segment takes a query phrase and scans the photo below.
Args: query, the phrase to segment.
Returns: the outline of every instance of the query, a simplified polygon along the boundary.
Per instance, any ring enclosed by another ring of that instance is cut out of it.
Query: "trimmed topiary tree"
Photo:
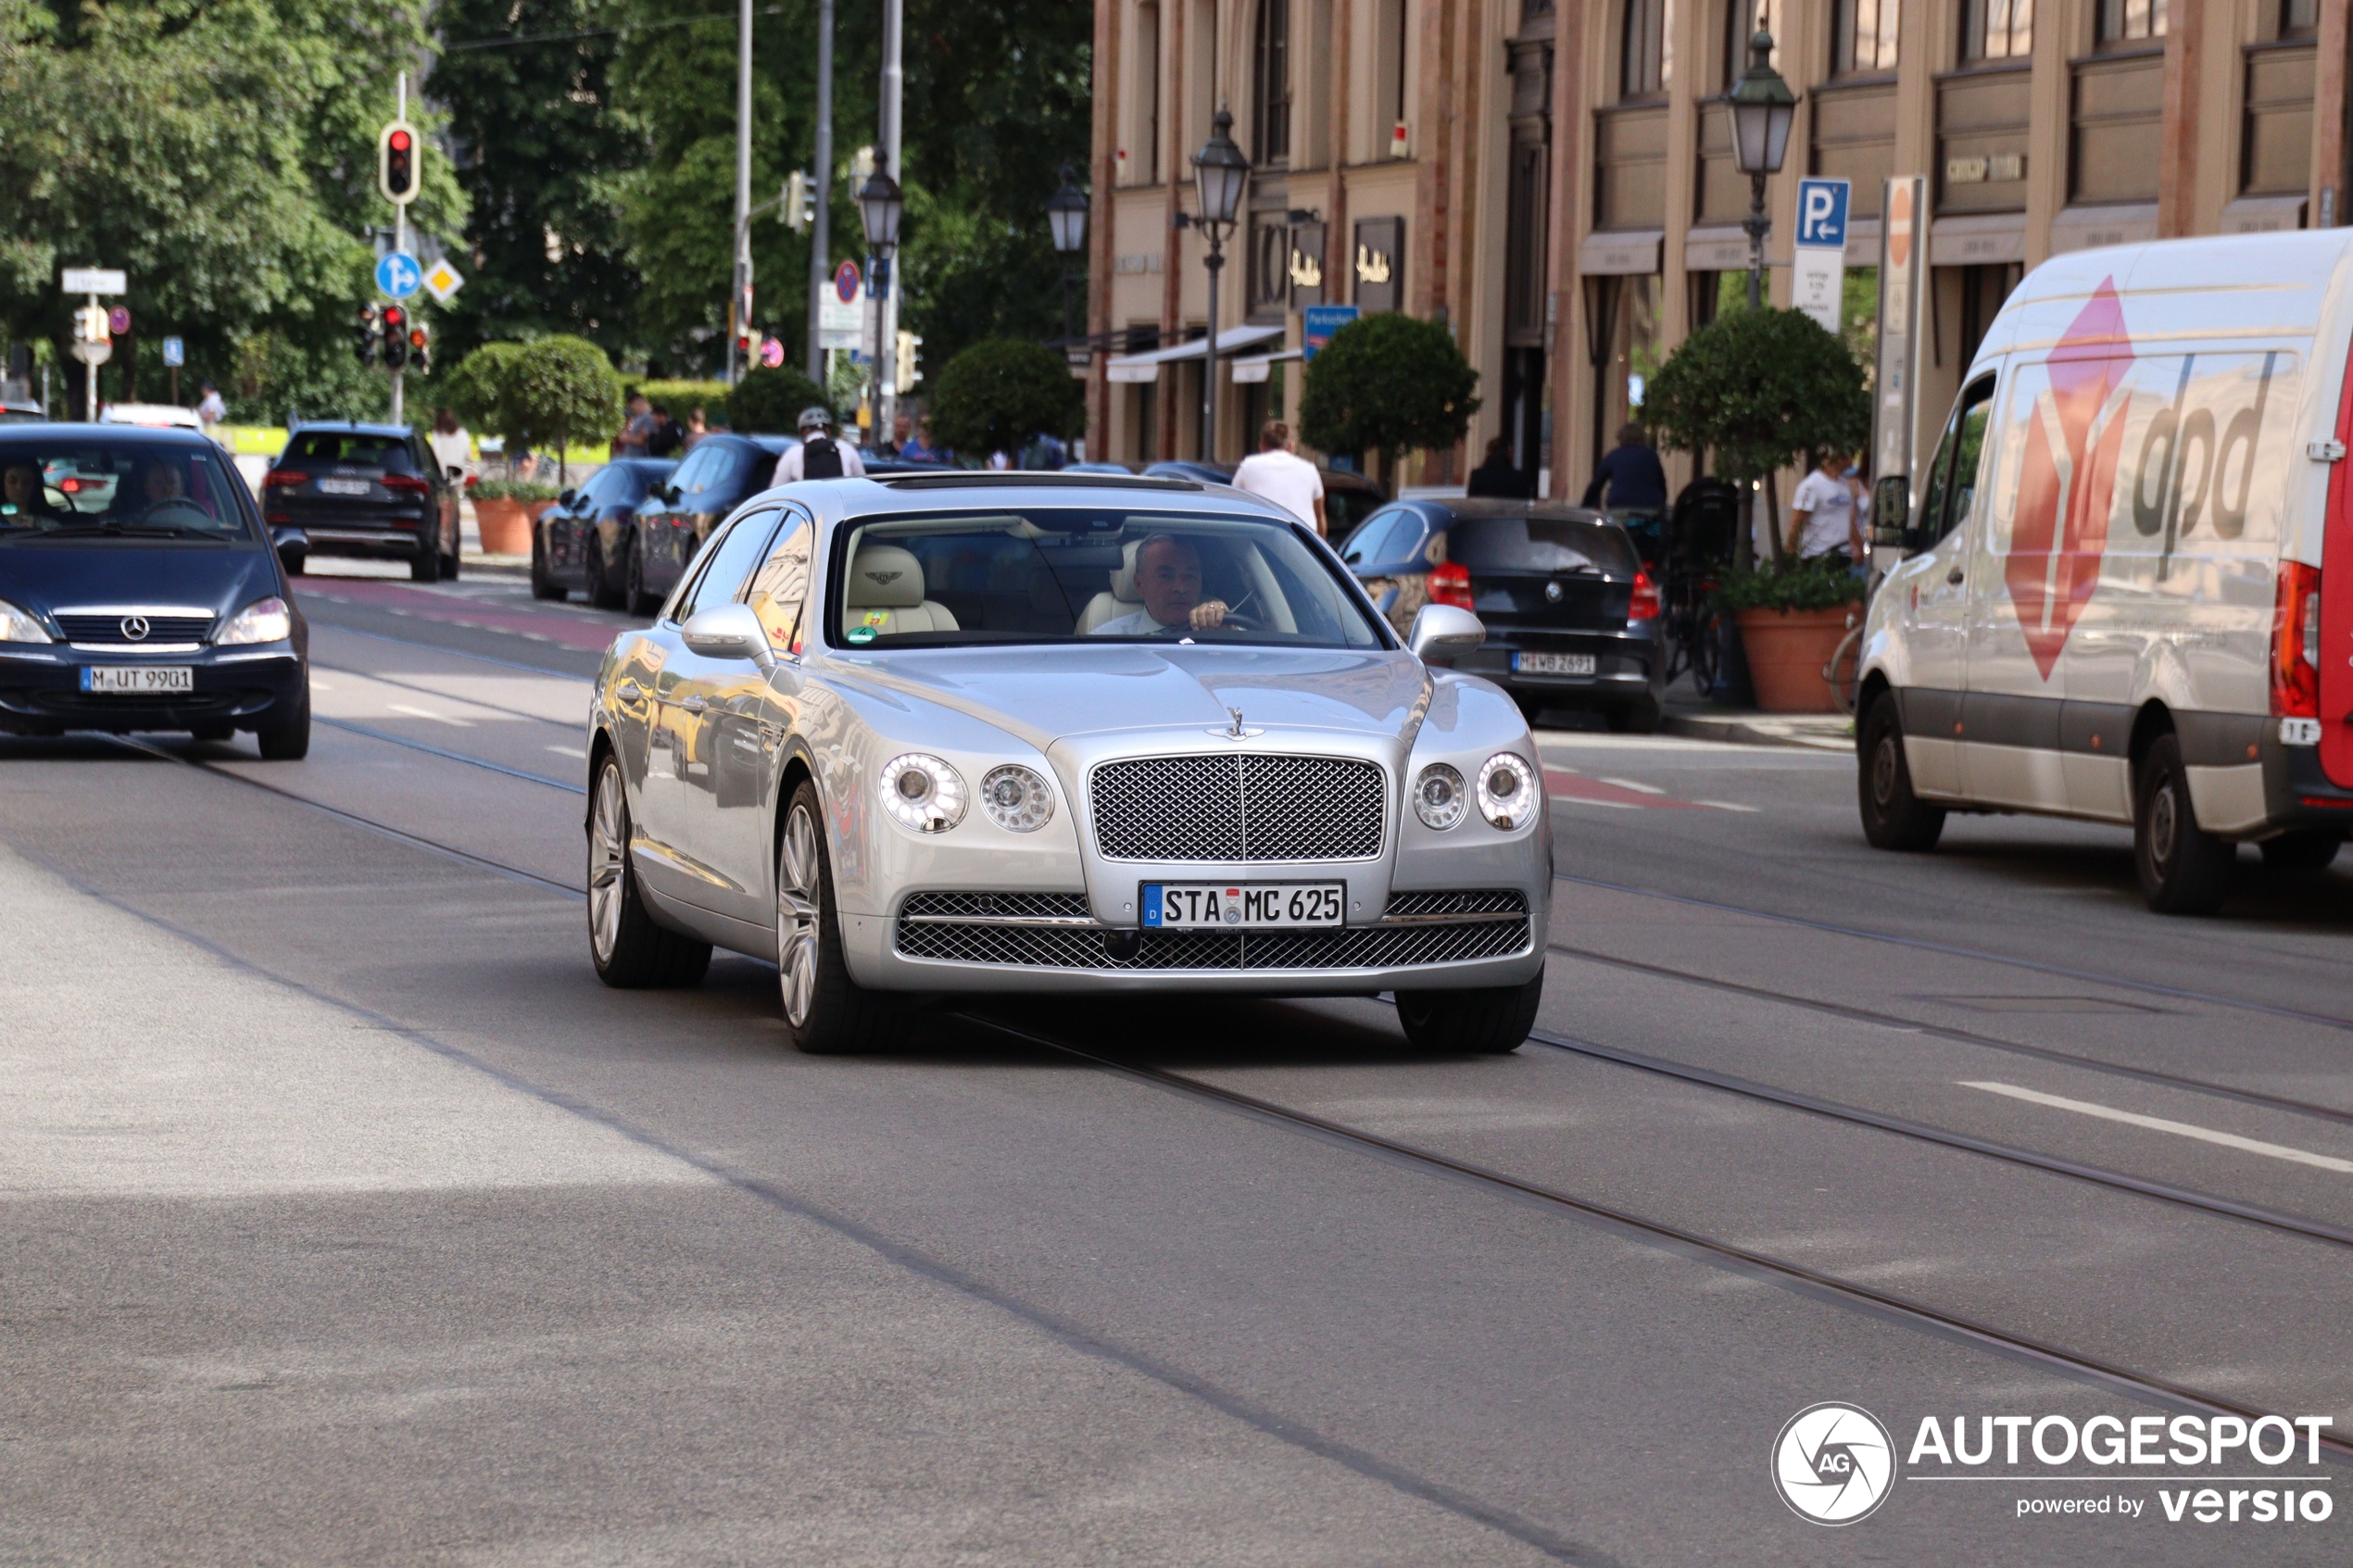
[[[1452,447],[1462,439],[1481,402],[1473,393],[1478,377],[1445,327],[1399,313],[1385,312],[1359,318],[1340,329],[1306,367],[1300,412],[1301,435],[1311,445],[1328,453],[1379,452],[1390,470],[1408,449]]]
[[[1772,556],[1778,568],[1784,558],[1774,475],[1802,457],[1860,451],[1869,438],[1870,408],[1861,367],[1843,341],[1801,311],[1765,308],[1724,314],[1684,341],[1648,384],[1640,415],[1667,446],[1698,454],[1713,452],[1716,472],[1738,483],[1765,480]],[[1744,564],[1752,548],[1753,528],[1742,531],[1739,551]]]
[[[725,408],[730,429],[738,433],[795,433],[799,414],[812,406],[831,408],[831,402],[822,388],[797,368],[786,366],[756,368],[745,374],[726,395]]]
[[[528,433],[519,418],[513,399],[515,364],[525,345],[515,343],[490,343],[474,349],[443,378],[439,389],[439,397],[478,433],[499,436],[510,453],[528,443]]]
[[[940,370],[930,393],[930,416],[935,435],[950,449],[979,457],[1000,449],[1013,454],[1036,435],[1073,435],[1083,415],[1084,390],[1063,356],[1038,343],[996,338],[976,344],[956,356]]]
[[[512,364],[512,396],[516,416],[526,429],[554,441],[559,454],[559,485],[567,483],[565,451],[573,440],[593,444],[608,441],[621,430],[624,416],[621,379],[600,346],[578,336],[557,334],[526,344]]]

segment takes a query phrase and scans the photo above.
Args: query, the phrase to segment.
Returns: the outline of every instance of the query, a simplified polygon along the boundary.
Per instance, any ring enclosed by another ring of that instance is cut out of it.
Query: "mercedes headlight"
[[[36,618],[5,600],[0,600],[0,643],[46,644],[52,641]]]
[[[1480,813],[1496,828],[1508,831],[1519,829],[1533,820],[1541,799],[1538,783],[1530,765],[1515,752],[1498,752],[1479,767],[1478,797]]]
[[[1024,766],[1008,764],[991,770],[983,779],[979,796],[988,816],[1000,826],[1013,833],[1032,833],[1045,826],[1054,812],[1054,796],[1046,780],[1036,771]]]
[[[943,833],[954,827],[963,817],[967,803],[965,782],[947,761],[930,755],[910,753],[893,758],[881,768],[878,787],[883,807],[897,822],[916,832],[931,834]]]
[[[1468,807],[1468,791],[1462,774],[1449,764],[1436,763],[1423,769],[1414,789],[1414,809],[1422,824],[1439,832],[1450,829],[1463,821]]]
[[[236,615],[216,641],[216,646],[227,646],[279,642],[291,638],[292,623],[290,608],[281,598],[272,596],[258,600],[246,607]]]

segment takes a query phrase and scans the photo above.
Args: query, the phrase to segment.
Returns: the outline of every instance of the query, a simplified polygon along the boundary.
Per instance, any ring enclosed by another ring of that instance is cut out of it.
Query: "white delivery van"
[[[2132,824],[2140,882],[2154,909],[2208,913],[2223,900],[2237,844],[2255,843],[2274,866],[2326,866],[2353,825],[2353,411],[2347,378],[2353,329],[2353,229],[2154,243],[2070,254],[2038,267],[2015,291],[1987,332],[1931,458],[1915,475],[1884,477],[1876,499],[1878,542],[1904,549],[1869,610],[1858,690],[1859,798],[1869,841],[1889,850],[1931,848],[1949,811],[2025,811]]]

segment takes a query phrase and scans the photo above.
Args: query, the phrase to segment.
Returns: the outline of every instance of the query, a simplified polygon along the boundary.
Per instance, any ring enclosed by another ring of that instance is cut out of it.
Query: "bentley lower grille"
[[[1101,971],[1311,971],[1417,967],[1510,956],[1526,951],[1532,936],[1525,899],[1514,891],[1476,894],[1407,894],[1391,898],[1389,914],[1376,926],[1289,931],[1133,931],[1089,925],[1053,925],[929,915],[903,915],[897,928],[897,949],[904,957],[941,961],[1044,969]],[[1413,910],[1433,899],[1459,900],[1486,906],[1481,911],[1435,918]],[[934,898],[1009,896],[931,895]]]
[[[1377,857],[1383,847],[1386,816],[1385,780],[1380,767],[1367,760],[1331,757],[1218,754],[1119,760],[1100,764],[1088,776],[1097,849],[1108,859],[1240,862],[1363,859]]]

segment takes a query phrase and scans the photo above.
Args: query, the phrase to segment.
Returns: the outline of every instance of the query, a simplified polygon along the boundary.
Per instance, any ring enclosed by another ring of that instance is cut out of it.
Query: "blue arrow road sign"
[[[1846,179],[1808,178],[1801,181],[1798,200],[1796,245],[1843,249],[1846,239],[1847,216],[1851,185]]]
[[[405,299],[415,294],[422,284],[422,271],[417,260],[405,253],[389,252],[378,260],[375,270],[375,282],[381,292],[394,299]]]

